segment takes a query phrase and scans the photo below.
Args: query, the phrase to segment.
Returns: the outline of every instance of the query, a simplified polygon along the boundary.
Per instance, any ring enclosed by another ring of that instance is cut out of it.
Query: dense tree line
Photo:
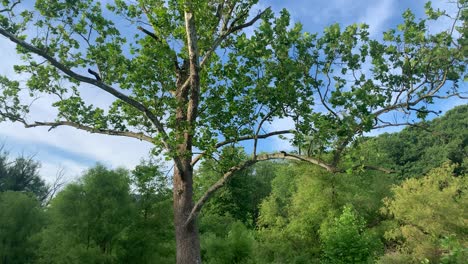
[[[363,139],[346,150],[348,163],[355,165],[355,170],[334,174],[303,163],[286,161],[262,163],[238,172],[207,204],[198,223],[201,234],[202,258],[205,263],[461,263],[467,259],[467,230],[468,184],[466,175],[468,140],[468,104],[454,108],[442,117],[406,128],[401,132]],[[3,154],[0,169],[1,192],[0,197],[0,263],[175,263],[175,242],[172,211],[172,195],[167,176],[157,162],[145,161],[131,171],[120,169],[111,170],[101,165],[89,169],[76,181],[68,185],[54,197],[48,206],[40,202],[46,186],[37,173],[38,163],[30,159],[19,158],[13,162],[7,162],[7,155]],[[195,191],[199,196],[230,166],[247,157],[241,148],[228,147],[223,150],[223,163],[213,160],[203,162],[195,174],[199,181]],[[393,169],[391,173],[363,170],[357,165],[364,160],[366,164],[384,164]],[[16,172],[18,165],[28,169],[19,177]],[[10,179],[18,179],[15,186]]]

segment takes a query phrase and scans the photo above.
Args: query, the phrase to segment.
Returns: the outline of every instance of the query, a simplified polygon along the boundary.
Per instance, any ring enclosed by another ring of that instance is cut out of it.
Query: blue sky
[[[134,139],[104,136],[86,133],[72,128],[60,127],[49,132],[46,128],[25,129],[20,124],[0,123],[0,141],[11,154],[35,155],[35,159],[42,163],[41,173],[45,179],[52,180],[57,170],[63,168],[69,180],[74,178],[87,168],[98,162],[114,167],[121,166],[132,168],[143,158],[147,157],[152,145]],[[276,13],[283,8],[288,9],[294,22],[301,22],[305,31],[312,32],[321,32],[325,26],[335,23],[345,26],[356,22],[369,24],[372,38],[380,38],[382,32],[398,24],[401,20],[401,13],[409,7],[420,18],[424,12],[423,6],[425,2],[420,0],[411,1],[403,0],[381,0],[377,1],[363,0],[288,0],[272,0],[260,1],[258,9],[270,6]],[[11,66],[19,62],[14,46],[4,38],[0,37],[0,57],[3,61],[0,65],[0,75],[15,76]],[[47,120],[53,119],[55,113],[49,106],[51,101],[47,98],[42,98],[36,102],[33,110],[34,116]],[[93,104],[105,106],[113,99],[97,90],[87,90],[84,97]],[[276,138],[263,141],[262,149],[268,151],[281,149],[282,150],[290,149],[289,144]],[[288,120],[277,120],[269,127],[273,129],[285,129],[292,128],[292,122]],[[464,102],[454,99],[437,106],[444,111]],[[434,1],[435,6],[445,9],[450,8],[447,1]],[[444,27],[444,23],[432,24],[434,32]]]

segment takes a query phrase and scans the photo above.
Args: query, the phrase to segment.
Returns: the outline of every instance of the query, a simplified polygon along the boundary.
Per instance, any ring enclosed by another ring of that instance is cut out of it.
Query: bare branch
[[[458,11],[456,15],[454,20],[453,18],[453,24],[452,22],[451,28],[448,34],[452,36],[458,22],[461,16],[463,9],[462,7],[458,6],[459,4],[457,1]],[[452,39],[452,43],[457,47],[459,47],[459,45],[454,41],[456,40]]]
[[[185,223],[186,226],[188,224],[195,219],[202,207],[205,203],[214,193],[216,191],[222,187],[234,174],[234,173],[254,164],[259,161],[260,161],[260,156],[255,160],[249,160],[231,168],[224,174],[222,178],[218,180],[215,184],[211,186],[197,202],[192,209]]]
[[[134,138],[151,143],[153,143],[153,138],[142,133],[139,133],[127,131],[120,131],[104,129],[99,129],[73,122],[69,121],[42,122],[27,123],[24,119],[12,116],[7,116],[4,114],[1,115],[8,117],[12,121],[19,122],[23,124],[25,128],[42,127],[49,127],[49,131],[57,127],[62,126],[67,126],[86,131],[90,133],[103,134],[117,136],[127,137]]]
[[[257,150],[258,136],[260,131],[262,127],[264,122],[272,115],[273,111],[270,111],[268,114],[263,117],[259,124],[256,132],[254,138],[254,142],[253,155],[254,159],[256,158],[257,154]]]
[[[222,32],[220,36],[215,40],[211,48],[204,55],[200,64],[200,67],[203,68],[203,67],[212,55],[213,53],[220,44],[225,39],[231,34],[251,26],[261,18],[266,11],[270,9],[270,7],[267,8],[260,12],[253,18],[249,21],[243,24],[235,26],[232,26],[224,32]]]
[[[329,90],[331,83],[331,79],[329,74],[329,70],[328,70],[325,75],[326,75],[328,82],[327,87],[326,85],[326,90],[324,95],[322,95],[322,93],[320,90],[320,88],[317,89],[322,105],[331,113],[336,117],[338,121],[342,121],[341,120],[336,112],[332,110],[328,104],[326,102],[326,97],[329,91]]]
[[[147,30],[140,26],[139,26],[136,28],[152,38],[158,42],[162,42],[160,41],[162,40],[153,33]]]
[[[0,13],[5,12],[11,12],[14,8],[16,5],[20,4],[20,2],[22,1],[18,0],[14,2],[10,7],[2,9],[1,11],[0,9]]]
[[[292,130],[279,130],[281,131],[276,131],[260,135],[255,136],[255,135],[246,136],[240,137],[236,139],[228,140],[217,143],[214,147],[215,148],[219,148],[226,145],[233,143],[236,143],[241,141],[252,140],[256,138],[259,139],[264,139],[273,136],[277,135],[290,134],[295,132]],[[206,151],[201,153],[194,158],[191,163],[192,166],[196,164],[202,157],[202,156],[206,154]]]
[[[285,159],[296,160],[314,164],[314,165],[318,165],[318,166],[323,168],[332,173],[341,172],[337,167],[327,163],[319,159],[311,157],[300,155],[293,154],[284,152],[280,152],[281,155],[276,155],[272,154],[274,159]],[[273,159],[272,158],[268,158],[271,159]]]
[[[230,32],[231,33],[238,31],[251,26],[257,21],[261,18],[266,11],[271,9],[271,7],[268,7],[261,11],[253,18],[249,21],[243,24],[237,26],[231,27]]]
[[[401,108],[404,109],[409,108],[416,105],[426,99],[432,98],[436,98],[438,97],[436,94],[443,86],[445,84],[447,75],[447,71],[445,71],[439,84],[433,89],[429,92],[423,95],[422,95],[415,100],[413,101],[408,101],[403,103],[399,103],[395,102],[395,103],[391,105],[376,111],[371,114],[377,117],[393,110]],[[412,91],[408,91],[408,95],[416,91],[414,90],[410,90]]]
[[[388,169],[381,167],[370,165],[362,165],[363,169],[368,170],[373,170],[383,172],[387,174],[395,173],[395,171],[393,170]],[[357,167],[359,167],[358,165]]]
[[[250,166],[260,161],[263,161],[277,159],[286,159],[302,161],[308,162],[317,165],[326,169],[331,172],[337,172],[338,170],[330,165],[325,163],[321,160],[309,157],[301,156],[284,152],[277,153],[257,155],[256,159],[251,159],[246,161],[231,168],[225,173],[221,179],[220,179],[207,190],[201,198],[197,201],[185,223],[186,224],[190,223],[197,215],[206,201],[219,189],[234,175],[234,173]]]
[[[101,79],[100,75],[96,72],[88,68],[88,73],[92,74],[94,76],[97,81],[101,81]]]
[[[64,181],[64,177],[65,173],[63,168],[60,168],[57,172],[53,183],[48,188],[47,194],[41,199],[43,201],[43,206],[48,206],[50,202],[55,196],[58,191],[65,185],[66,185],[66,181]]]
[[[338,173],[345,172],[345,170],[338,169],[338,168],[330,164],[328,164],[318,159],[299,155],[292,154],[284,152],[277,153],[257,155],[256,159],[252,159],[248,160],[230,168],[217,182],[210,187],[196,203],[192,209],[185,223],[186,225],[195,219],[201,209],[208,199],[230,179],[234,176],[235,173],[255,164],[258,162],[263,161],[278,159],[287,159],[306,162],[314,164],[319,166],[323,168],[332,173]],[[363,165],[363,169],[380,171],[389,174],[394,172],[394,171],[376,166],[370,165]],[[355,166],[356,168],[361,166]]]
[[[437,115],[438,117],[441,112],[442,111],[437,111],[424,109],[420,109],[411,107],[407,107],[408,112],[409,111],[413,111],[424,114],[428,114],[431,113],[436,115],[436,117]]]
[[[415,123],[409,122],[395,122],[395,123],[384,121],[380,119],[377,120],[382,124],[374,126],[373,129],[379,129],[387,127],[391,127],[406,126],[410,126],[415,127],[431,132],[426,126]]]
[[[433,95],[432,98],[443,99],[447,99],[453,97],[457,97],[461,99],[465,99],[464,100],[468,99],[468,97],[467,96],[463,96],[459,93],[453,93],[455,94],[450,94],[445,96]]]

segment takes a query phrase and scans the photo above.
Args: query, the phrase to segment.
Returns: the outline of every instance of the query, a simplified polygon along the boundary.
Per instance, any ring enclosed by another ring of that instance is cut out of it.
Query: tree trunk
[[[195,219],[186,225],[185,223],[193,207],[193,169],[190,163],[184,163],[189,166],[184,166],[185,170],[180,172],[176,165],[174,171],[173,185],[174,213],[174,217],[176,241],[176,248],[177,264],[188,264],[201,263],[200,244],[198,230]]]
[[[199,238],[198,229],[196,225],[196,217],[189,222],[186,222],[193,208],[193,168],[191,164],[192,152],[192,142],[199,101],[199,94],[200,86],[197,41],[195,23],[192,8],[190,3],[190,9],[185,11],[185,18],[187,34],[187,42],[189,58],[177,73],[177,83],[176,97],[178,104],[176,112],[176,141],[178,141],[176,162],[180,161],[179,166],[174,166],[173,190],[174,208],[174,219],[176,235],[176,246],[177,264],[197,264],[201,263],[200,243]]]

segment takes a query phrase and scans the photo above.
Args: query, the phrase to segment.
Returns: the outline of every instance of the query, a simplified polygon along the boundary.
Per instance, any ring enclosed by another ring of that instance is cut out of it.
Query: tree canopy
[[[260,161],[275,159],[291,159],[311,163],[335,174],[352,168],[342,162],[345,149],[363,134],[377,128],[414,123],[413,119],[424,118],[433,112],[431,105],[439,99],[464,96],[458,84],[466,78],[466,0],[456,1],[456,13],[449,14],[426,5],[426,18],[417,18],[411,10],[404,11],[402,24],[383,33],[382,39],[371,39],[367,24],[353,24],[345,27],[335,24],[328,27],[321,34],[304,32],[300,23],[292,24],[289,12],[285,9],[276,14],[269,8],[257,11],[257,0],[226,1],[222,0],[163,0],[130,2],[119,0],[108,3],[90,0],[38,0],[33,3],[19,0],[2,0],[0,11],[0,35],[17,46],[23,63],[14,66],[15,71],[26,78],[25,83],[6,76],[0,76],[0,120],[18,122],[28,128],[44,126],[54,129],[60,126],[68,126],[94,133],[135,138],[153,144],[156,153],[163,152],[174,164],[173,191],[178,264],[201,260],[196,218],[205,202],[237,172]],[[224,146],[248,140],[252,142],[253,150],[248,159],[234,165],[195,202],[193,198],[193,170],[196,163],[222,152]],[[293,143],[301,149],[300,153],[273,152],[259,155],[259,139],[293,133]],[[53,97],[56,116],[47,120],[33,120],[30,109],[31,103],[41,96]],[[106,107],[93,105],[84,94],[87,89],[96,89],[114,98]],[[267,131],[265,125],[281,118],[292,118],[295,127],[285,130]],[[445,30],[435,32],[429,31],[428,24],[446,16],[452,21]],[[370,163],[363,168],[387,171]],[[388,118],[391,113],[403,113],[396,119]]]
[[[32,237],[40,231],[44,224],[44,213],[40,208],[40,203],[33,197],[26,193],[10,191],[0,192],[0,258],[1,262],[6,264],[11,263],[32,263],[36,259],[37,253],[37,242]]]
[[[385,235],[390,239],[402,238],[403,244],[400,251],[403,255],[407,254],[416,262],[426,259],[436,263],[444,258],[453,260],[449,263],[462,263],[468,255],[466,248],[467,243],[466,232],[468,226],[466,222],[467,192],[468,184],[466,175],[453,176],[455,166],[446,164],[439,168],[431,170],[426,176],[420,179],[408,179],[402,185],[393,188],[394,197],[385,199],[385,212],[392,214],[399,225],[393,229],[389,230]],[[460,253],[446,248],[442,251],[445,240],[450,240],[460,248]]]
[[[0,147],[0,192],[12,191],[32,193],[39,201],[45,201],[49,196],[51,189],[39,175],[40,164],[31,157],[20,156],[12,160],[8,158],[8,153],[2,151]]]

